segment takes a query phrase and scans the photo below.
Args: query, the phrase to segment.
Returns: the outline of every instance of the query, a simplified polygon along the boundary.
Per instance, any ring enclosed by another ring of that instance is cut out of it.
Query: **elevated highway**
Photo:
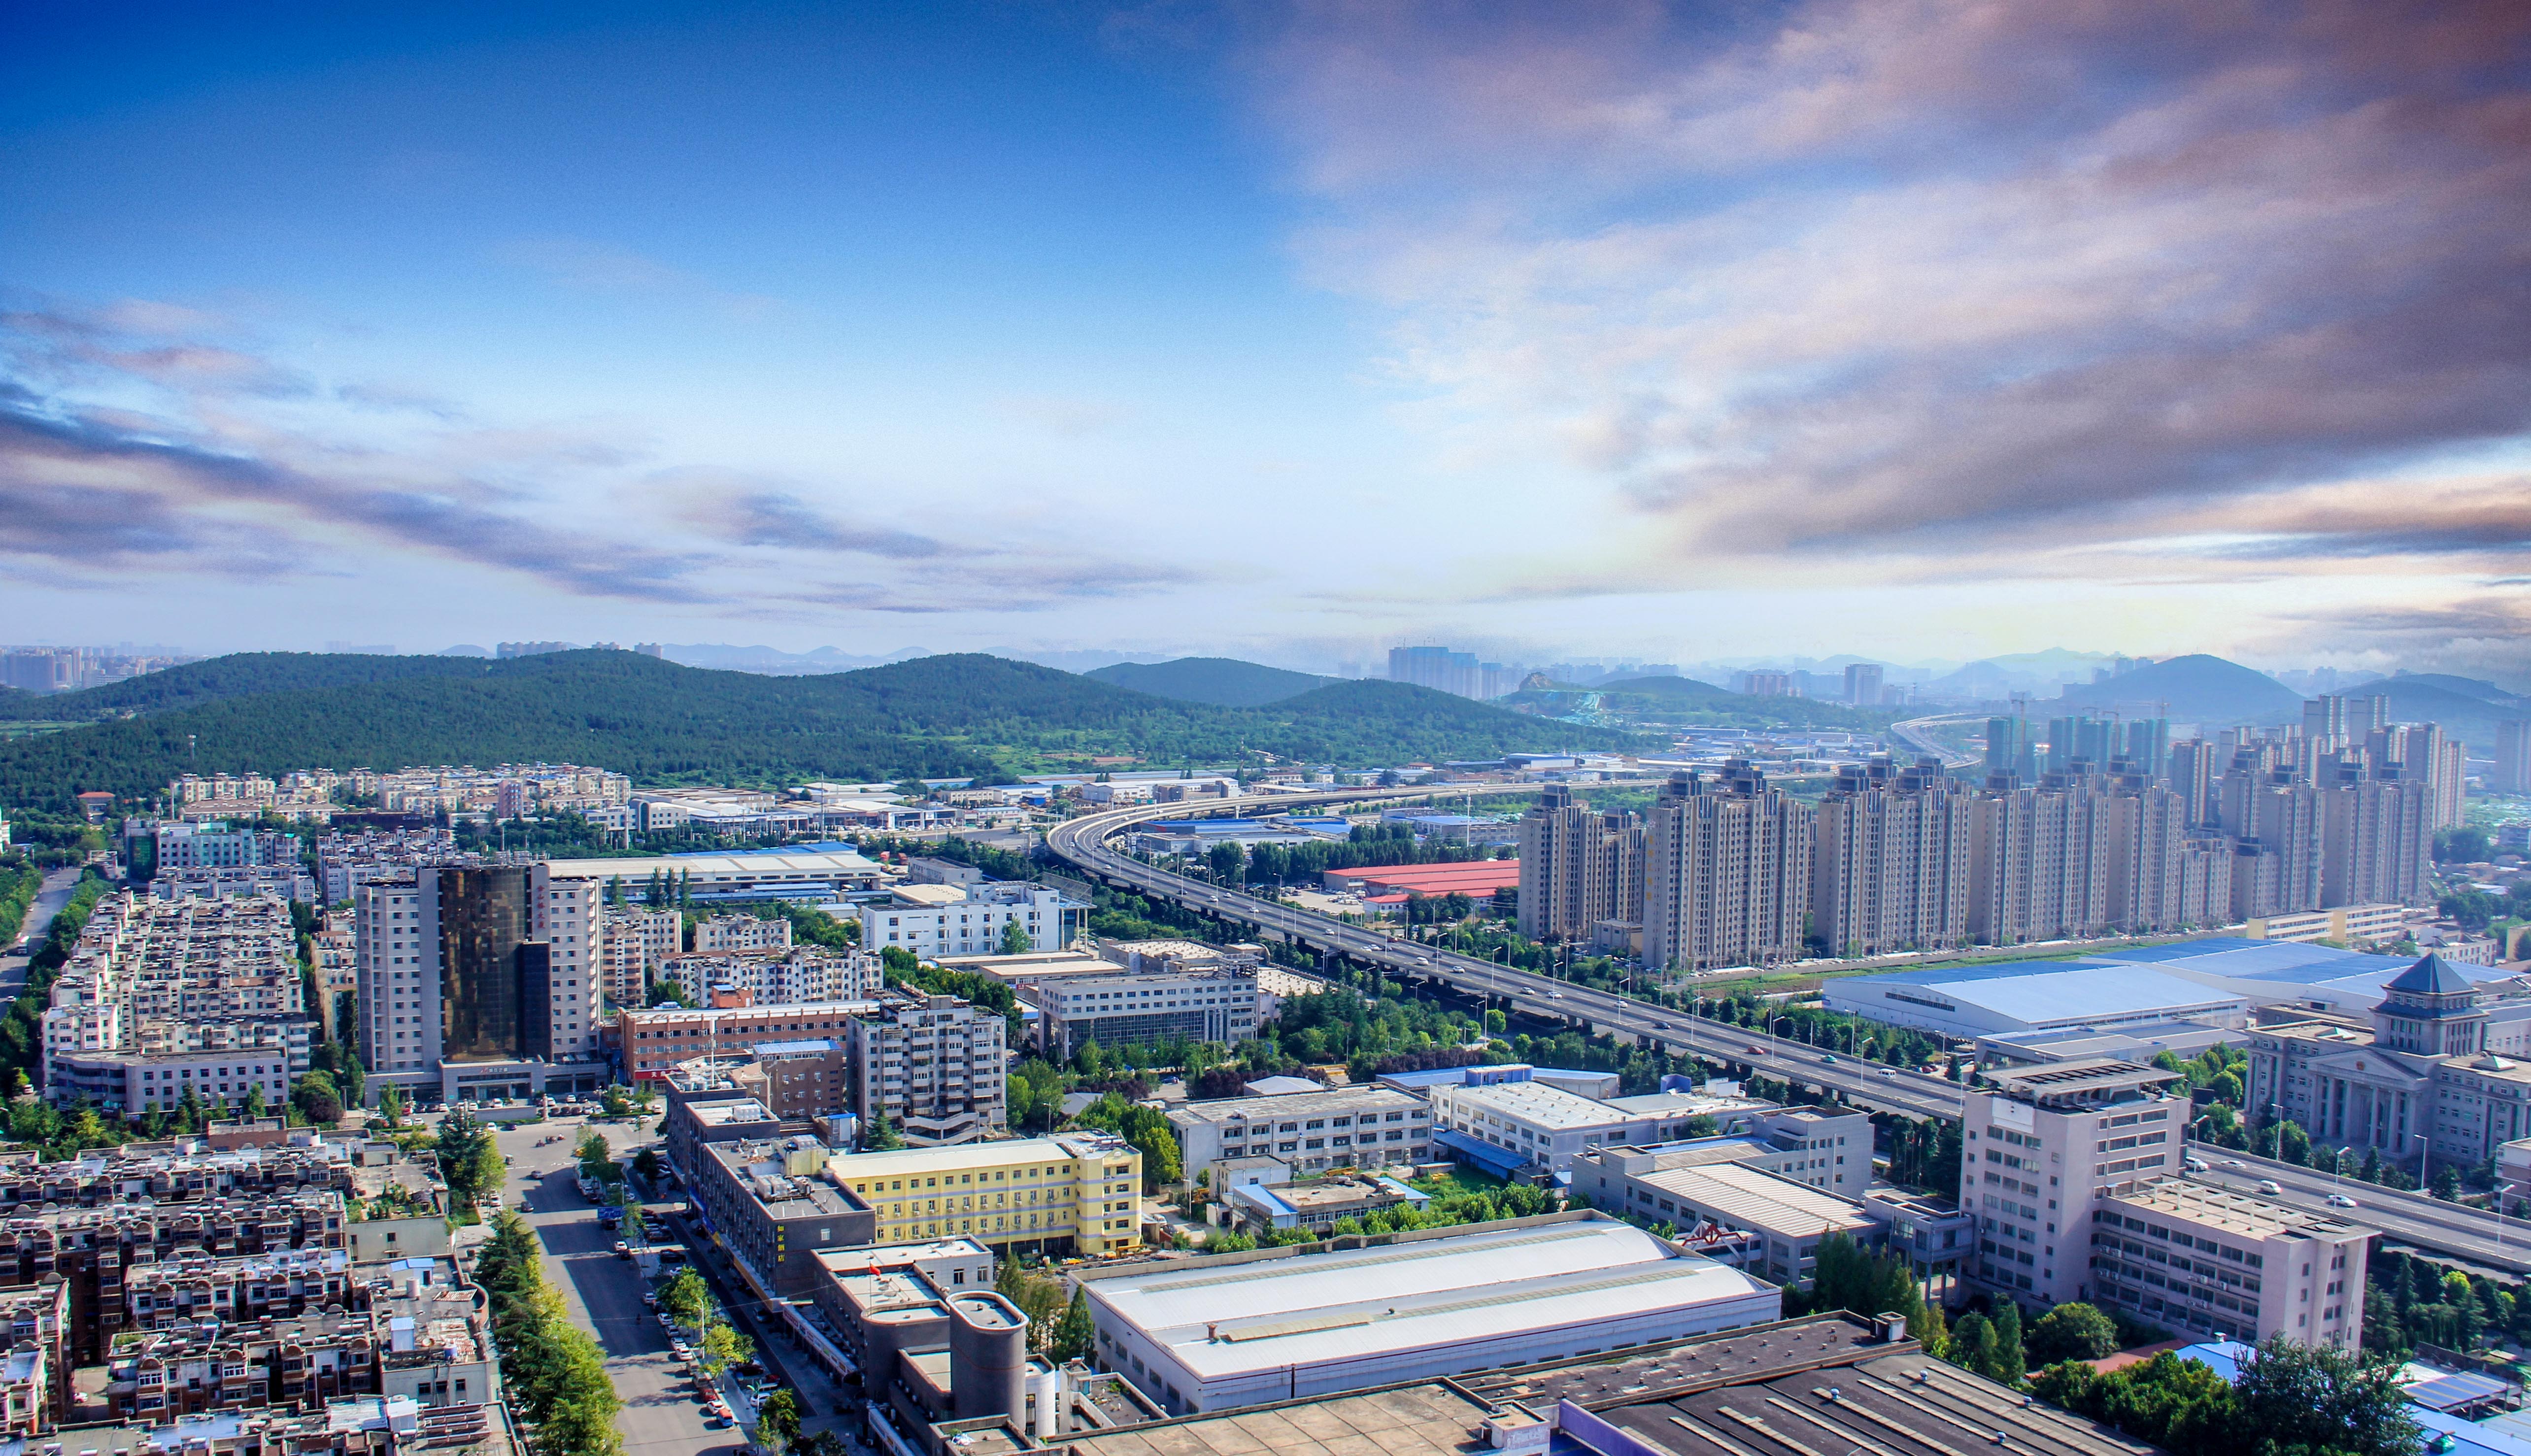
[[[1048,849],[1092,878],[1252,928],[1254,932],[1378,970],[1402,981],[1442,985],[1512,1012],[1710,1059],[1751,1065],[1764,1076],[1837,1092],[1858,1105],[1922,1117],[1959,1117],[1961,1090],[1950,1082],[1908,1069],[1886,1068],[1672,1010],[1636,997],[1597,990],[1539,974],[1391,936],[1380,931],[1160,869],[1108,847],[1107,841],[1144,822],[1189,816],[1189,805],[1124,808],[1075,818],[1048,832]],[[1535,794],[1535,786],[1454,785],[1434,791],[1382,789],[1257,796],[1206,803],[1199,812],[1273,810],[1490,793]]]

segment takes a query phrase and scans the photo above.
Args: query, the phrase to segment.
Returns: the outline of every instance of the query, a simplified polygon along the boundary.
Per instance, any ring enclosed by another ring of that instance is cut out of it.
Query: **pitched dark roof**
[[[2388,984],[2386,989],[2390,991],[2436,994],[2465,993],[2474,989],[2474,984],[2438,954],[2428,953]]]

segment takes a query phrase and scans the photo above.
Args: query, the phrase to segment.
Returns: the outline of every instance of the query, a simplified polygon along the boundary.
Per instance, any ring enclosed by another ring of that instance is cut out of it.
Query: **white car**
[[[2343,1208],[2354,1208],[2360,1206],[2356,1200],[2342,1193],[2333,1195],[2326,1201],[2329,1205]]]

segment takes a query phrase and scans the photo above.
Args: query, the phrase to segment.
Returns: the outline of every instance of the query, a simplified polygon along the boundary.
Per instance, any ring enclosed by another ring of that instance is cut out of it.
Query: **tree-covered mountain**
[[[1551,716],[1592,715],[1645,726],[1830,729],[1868,732],[1886,726],[1892,713],[1792,697],[1759,697],[1735,693],[1699,680],[1670,676],[1618,680],[1596,687],[1561,685],[1541,689],[1526,689],[1499,700],[1507,707]]]
[[[224,658],[168,671],[193,675],[148,700],[119,695],[148,679],[47,700],[126,714],[0,746],[0,803],[62,807],[84,789],[146,800],[181,772],[550,760],[599,764],[647,782],[776,783],[816,777],[872,781],[1059,770],[1112,755],[1157,765],[1258,764],[1258,756],[1365,765],[1496,756],[1505,752],[1630,746],[1627,735],[1531,718],[1402,684],[1341,684],[1263,708],[1229,708],[1160,699],[1042,666],[981,655],[936,656],[845,673],[781,678],[699,669],[622,651],[586,650],[505,660],[260,654],[245,665]],[[398,673],[377,664],[433,664]]]
[[[2511,700],[2492,700],[2472,693],[2451,690],[2423,675],[2382,679],[2346,690],[2350,698],[2388,697],[2392,720],[2399,722],[2431,722],[2439,724],[2448,735],[2484,749],[2493,747],[2500,722],[2531,718],[2531,713]]]
[[[2211,726],[2242,723],[2274,725],[2298,720],[2304,696],[2254,669],[2209,654],[2188,654],[2149,665],[2105,682],[2066,687],[2061,701],[2070,708],[2118,706],[2131,712],[2160,703],[2171,720]]]
[[[1155,664],[1123,662],[1092,670],[1084,676],[1162,698],[1236,707],[1254,707],[1286,700],[1336,681],[1329,678],[1228,658],[1188,657]]]
[[[27,720],[85,721],[197,705],[237,697],[405,680],[420,677],[472,677],[485,674],[497,665],[487,659],[423,655],[401,656],[344,653],[258,652],[236,654],[188,663],[99,687],[49,695],[29,695],[33,701],[17,703],[14,715]]]

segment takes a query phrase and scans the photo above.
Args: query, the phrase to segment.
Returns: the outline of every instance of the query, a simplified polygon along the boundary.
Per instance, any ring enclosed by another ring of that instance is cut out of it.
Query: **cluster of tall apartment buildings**
[[[1983,779],[1963,779],[1930,757],[1903,768],[1884,756],[1845,767],[1816,806],[1785,795],[1746,760],[1727,759],[1717,773],[1675,773],[1647,813],[1594,811],[1553,787],[1522,818],[1520,923],[1524,934],[1640,952],[1649,965],[1693,969],[1771,964],[1814,954],[1851,956],[2184,928],[2348,906],[2416,903],[2427,891],[2435,830],[2459,822],[2462,748],[2433,724],[2389,724],[2385,702],[2321,699],[2298,728],[2169,742],[2165,722],[2067,717],[2051,723],[2043,749],[2019,716],[1991,720]]]
[[[0,647],[0,687],[42,693],[66,692],[115,683],[197,659],[177,654],[143,651],[127,644],[119,647],[20,645]]]

